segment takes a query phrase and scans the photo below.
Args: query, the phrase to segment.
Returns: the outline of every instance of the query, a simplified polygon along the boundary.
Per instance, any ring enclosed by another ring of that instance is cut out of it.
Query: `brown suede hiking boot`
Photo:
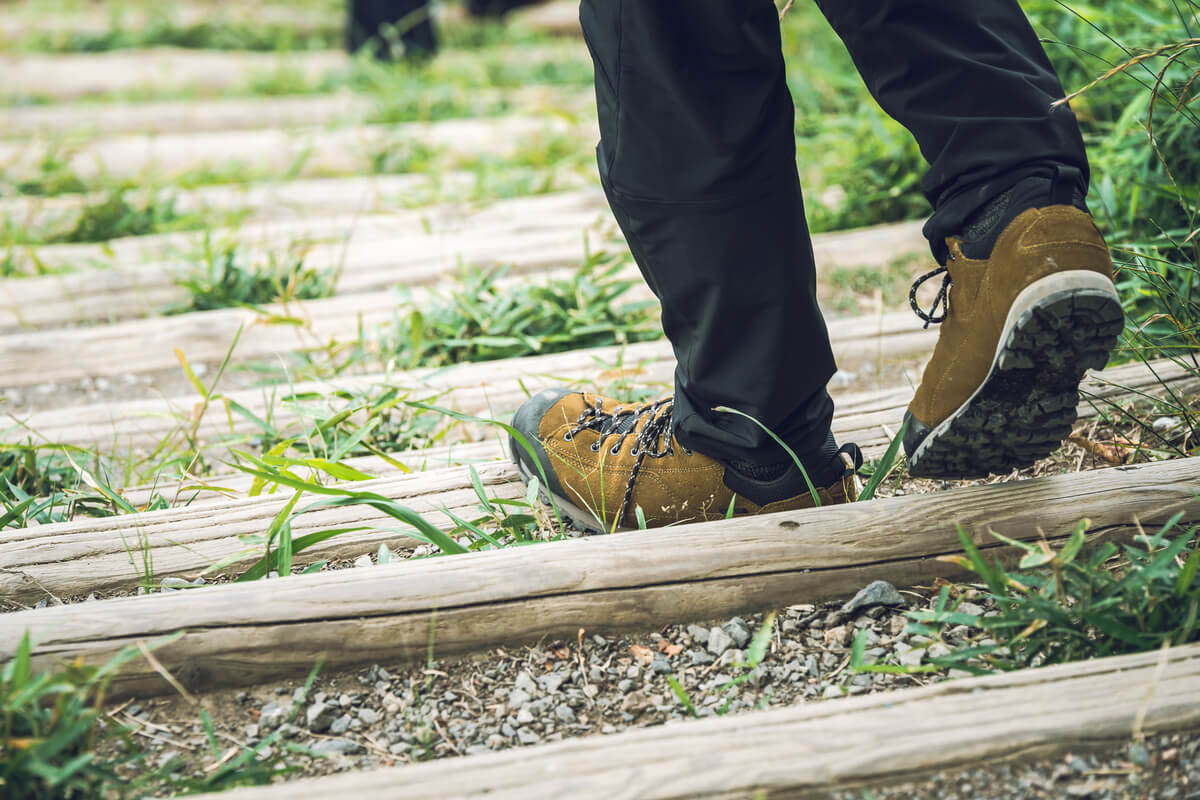
[[[800,469],[793,464],[782,475],[771,480],[755,480],[711,458],[682,447],[674,439],[671,428],[672,398],[633,405],[578,391],[555,389],[542,391],[525,402],[517,411],[512,424],[528,441],[536,455],[536,460],[513,438],[510,442],[513,459],[526,483],[537,476],[544,499],[550,500],[580,529],[599,533],[640,527],[636,510],[640,508],[647,526],[720,519],[731,513],[736,516],[804,508],[816,505]],[[837,452],[842,476],[830,486],[814,487],[822,505],[850,502],[857,498],[856,471],[862,460],[858,448],[850,443]]]
[[[987,258],[968,258],[961,239],[949,238],[947,266],[922,277],[917,283],[944,271],[946,276],[938,301],[945,301],[945,315],[939,319],[915,310],[928,321],[942,322],[939,339],[908,411],[904,442],[911,474],[919,477],[974,478],[1027,466],[1053,452],[1070,433],[1075,419],[1079,385],[1086,370],[1103,368],[1123,326],[1123,311],[1113,284],[1110,252],[1088,213],[1073,205],[1060,204],[1024,210],[1002,228]]]

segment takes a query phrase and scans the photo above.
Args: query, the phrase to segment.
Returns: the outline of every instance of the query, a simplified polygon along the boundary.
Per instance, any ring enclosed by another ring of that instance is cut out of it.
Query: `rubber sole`
[[[984,477],[1026,467],[1056,450],[1070,433],[1077,417],[1078,387],[1087,369],[1103,369],[1124,325],[1123,311],[1111,281],[1098,273],[1074,269],[1049,276],[1027,286],[1011,307],[988,375],[973,395],[944,421],[932,429],[909,456],[909,473],[915,477],[956,479]]]
[[[603,528],[594,515],[557,494],[551,493],[539,479],[539,486],[538,493],[541,500],[546,503],[557,507],[559,513],[570,521],[573,526],[587,534],[602,534],[610,532]],[[514,459],[519,473],[522,480],[527,486],[535,475],[527,470],[522,460]],[[614,532],[622,532],[632,529],[617,527]]]

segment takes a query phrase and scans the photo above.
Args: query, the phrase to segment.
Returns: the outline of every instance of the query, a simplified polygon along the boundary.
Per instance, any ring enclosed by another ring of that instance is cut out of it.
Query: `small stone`
[[[752,633],[746,622],[741,617],[734,617],[722,627],[722,630],[728,634],[732,639],[734,644],[740,649],[744,649],[751,639]]]
[[[530,708],[528,706],[520,708],[516,716],[516,720],[519,725],[527,725],[534,722],[534,716]]]
[[[712,654],[702,650],[696,649],[689,652],[692,665],[697,666],[706,666],[714,662],[715,658]]]
[[[904,598],[893,585],[885,581],[878,580],[869,584],[861,590],[849,601],[841,607],[840,611],[844,614],[849,615],[861,609],[877,606],[902,606],[906,605]]]
[[[345,739],[329,739],[320,741],[312,745],[310,749],[318,753],[325,755],[348,755],[357,753],[362,751],[362,745],[351,740]]]
[[[840,686],[835,684],[831,684],[826,686],[822,694],[823,699],[829,699],[838,698],[843,696],[843,692]]]
[[[170,576],[162,579],[159,585],[165,588],[179,589],[182,588],[190,588],[193,584],[184,578]]]
[[[536,694],[537,690],[536,684],[528,672],[523,671],[517,675],[515,682],[515,688],[523,691],[532,697]]]
[[[369,567],[374,565],[370,555],[362,555],[355,559],[353,563],[353,567]]]
[[[248,724],[244,726],[244,733],[247,739],[256,739],[259,735],[259,726],[255,724]]]
[[[707,645],[709,638],[709,630],[700,626],[690,623],[687,627],[687,632],[694,642],[703,645]]]
[[[379,720],[380,716],[378,712],[369,708],[361,708],[358,713],[359,718],[365,725],[373,725]]]
[[[709,632],[709,640],[707,644],[707,650],[715,656],[719,656],[733,646],[734,642],[733,638],[724,630],[718,627],[712,627]]]
[[[943,658],[947,656],[951,653],[951,648],[942,642],[934,642],[928,646],[926,653],[931,658]]]
[[[718,660],[718,666],[729,666],[744,662],[745,658],[744,651],[737,649],[731,649],[725,651]]]
[[[538,682],[543,690],[551,694],[556,693],[564,681],[564,677],[557,673],[549,673],[539,677]]]
[[[508,707],[518,709],[522,707],[531,700],[531,696],[528,692],[519,688],[511,691],[508,697]]]
[[[592,636],[592,640],[595,645],[603,647],[607,645],[607,640],[602,636],[597,634]]]
[[[622,679],[618,684],[618,689],[621,693],[625,694],[629,693],[632,689],[634,684],[632,680],[628,679]]]
[[[412,748],[408,742],[399,741],[390,745],[388,749],[389,753],[393,755],[402,755]]]
[[[306,718],[308,729],[319,734],[328,730],[337,717],[338,712],[334,707],[323,702],[316,702],[309,706],[306,712]]]
[[[1151,763],[1151,756],[1147,747],[1142,742],[1134,742],[1129,745],[1128,751],[1130,761],[1140,767],[1149,767]]]
[[[650,670],[656,674],[670,674],[673,670],[671,664],[662,653],[656,653],[650,665]]]
[[[592,683],[602,683],[607,677],[605,671],[598,666],[593,666],[589,669],[588,678]]]
[[[956,612],[973,616],[980,617],[985,613],[986,609],[980,605],[970,602],[961,602],[956,609]]]
[[[530,745],[535,744],[541,741],[541,737],[535,732],[527,728],[524,727],[517,729],[516,733],[519,742],[524,745]]]
[[[465,755],[471,756],[472,755],[478,755],[489,752],[490,748],[485,745],[479,744],[468,746],[465,751]]]
[[[280,726],[286,719],[291,711],[290,707],[281,705],[273,702],[263,706],[260,712],[259,723],[261,727],[264,731],[270,731]]]
[[[348,714],[344,714],[332,722],[329,729],[329,732],[335,735],[339,735],[345,732],[349,729],[352,719]]]
[[[1183,424],[1180,417],[1170,416],[1156,418],[1152,423],[1152,427],[1155,432],[1161,434],[1179,427]]]
[[[806,658],[805,666],[805,670],[810,677],[818,677],[820,674],[820,667],[815,654],[809,653]]]
[[[560,703],[555,709],[555,715],[563,724],[576,724],[577,718],[573,710],[566,703]]]

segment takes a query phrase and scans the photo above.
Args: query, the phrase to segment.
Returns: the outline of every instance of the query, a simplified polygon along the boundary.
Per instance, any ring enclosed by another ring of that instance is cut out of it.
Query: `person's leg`
[[[771,0],[708,0],[681,5],[663,0],[584,0],[580,8],[584,33],[594,59],[601,139],[597,152],[602,180],[613,210],[645,278],[662,303],[664,329],[677,356],[675,430],[683,443],[716,458],[780,462],[787,457],[758,426],[747,420],[711,410],[726,405],[753,416],[801,451],[823,444],[833,412],[825,387],[835,368],[826,329],[815,299],[815,269],[795,163],[794,112],[785,81],[777,14]]]
[[[909,411],[905,444],[913,474],[935,477],[971,477],[1027,465],[1054,450],[1071,429],[1083,370],[1103,366],[1122,326],[1121,308],[1111,281],[1111,258],[1085,207],[1088,167],[1083,141],[1071,109],[1053,104],[1065,94],[1045,53],[1015,0],[816,0],[846,44],[867,85],[882,107],[911,131],[931,165],[922,186],[935,211],[925,229],[938,260],[948,268],[940,299],[949,299],[943,317],[919,312],[928,321],[942,322],[941,336]]]
[[[386,30],[390,25],[394,30],[405,58],[424,58],[433,56],[437,49],[437,37],[428,0],[349,0],[346,39],[348,52],[355,53],[367,45],[376,59],[387,60],[393,59],[392,44],[388,39]]]
[[[535,460],[514,445],[514,457],[527,477],[544,466],[555,499],[593,508],[606,503],[607,513],[594,513],[606,527],[631,525],[635,505],[655,524],[812,504],[804,477],[758,422],[790,444],[818,488],[837,486],[836,499],[846,500],[847,463],[859,457],[851,446],[840,453],[830,433],[833,405],[824,387],[836,369],[826,329],[815,299],[815,269],[795,163],[793,106],[786,86],[777,12],[771,0],[700,0],[685,4],[660,0],[583,0],[580,20],[594,61],[601,140],[597,151],[600,174],[611,206],[644,277],[661,302],[663,327],[677,357],[674,404],[625,409],[603,398],[564,391],[542,393],[523,405],[513,422],[539,451]],[[714,410],[716,406],[732,407],[759,422]]]

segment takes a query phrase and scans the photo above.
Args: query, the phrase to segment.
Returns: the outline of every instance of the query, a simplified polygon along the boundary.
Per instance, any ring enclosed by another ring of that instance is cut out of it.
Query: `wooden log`
[[[184,505],[166,510],[0,531],[0,595],[32,603],[48,594],[63,597],[134,586],[144,579],[136,564],[152,561],[155,578],[181,574],[192,578],[220,561],[231,559],[230,567],[245,567],[260,554],[245,544],[244,537],[260,536],[289,497],[282,495],[233,500],[210,493],[205,501],[191,501],[192,493],[165,481],[154,487],[143,487],[126,498],[132,503],[147,502],[155,491],[165,497],[181,497]],[[378,473],[389,477],[354,485],[410,504],[421,514],[432,514],[437,524],[453,527],[452,521],[439,513],[447,507],[460,517],[477,515],[469,470],[461,467],[430,474],[400,476],[390,467]],[[844,441],[852,434],[870,458],[881,455],[892,437],[885,425],[872,428],[855,418],[865,414],[875,419],[885,415],[895,430],[907,396],[890,391],[845,398],[834,420],[834,429]],[[295,557],[301,566],[326,558],[352,558],[375,549],[383,542],[392,547],[411,546],[414,542],[392,530],[373,530],[341,535]],[[486,485],[503,498],[521,497],[524,491],[515,470],[508,463],[502,439],[468,445],[467,456],[492,460],[477,467]],[[336,527],[384,524],[388,518],[368,508],[328,510],[302,518],[293,528],[296,536]],[[675,368],[666,342],[655,343],[662,357],[646,375],[667,384]],[[205,483],[230,488],[249,485],[243,473],[241,482],[234,476],[216,476]],[[500,416],[493,391],[478,398],[486,407],[473,410]],[[423,455],[428,464],[449,454],[437,450]],[[406,454],[401,463],[417,464],[423,453]],[[484,437],[497,437],[495,428],[479,432]]]
[[[1137,654],[939,683],[932,686],[679,724],[408,766],[356,772],[210,795],[210,800],[309,800],[351,796],[403,800],[439,800],[447,798],[610,800],[615,797],[660,800],[706,797],[828,798],[833,791],[898,784],[946,770],[975,769],[994,762],[1050,758],[1120,745],[1143,735],[1195,730],[1200,723],[1200,645],[1194,644],[1158,653]]]
[[[170,510],[0,531],[0,595],[31,604],[46,596],[70,596],[134,586],[143,580],[129,551],[143,548],[153,561],[155,579],[173,575],[195,577],[219,561],[240,556],[229,565],[244,568],[259,554],[246,546],[244,538],[262,534],[287,498],[280,496],[238,500],[209,495]],[[434,475],[397,476],[376,461],[377,474],[393,476],[355,486],[401,500],[424,514],[432,513],[437,524],[451,524],[439,513],[447,507],[460,517],[475,515],[475,500],[468,469],[443,470]],[[881,456],[897,429],[910,393],[895,390],[841,398],[832,426],[840,441],[856,441],[869,459]],[[434,466],[452,453],[476,463],[485,484],[500,498],[522,497],[524,490],[515,471],[507,463],[508,454],[501,440],[454,445],[450,450],[415,451],[401,456],[402,464]],[[395,531],[369,530],[342,535],[296,556],[296,564],[306,565],[325,558],[354,558],[385,544],[397,549],[414,543]],[[295,527],[296,535],[349,525],[379,525],[388,519],[368,509],[343,509],[303,518]],[[164,496],[191,498],[183,485],[163,484],[135,489],[126,496],[131,503],[146,503],[155,491]],[[245,490],[250,479],[242,474],[213,477],[207,484]]]
[[[363,123],[374,104],[365,97],[345,92],[285,97],[235,98],[192,101],[162,101],[143,103],[116,103],[81,107],[76,104],[0,108],[0,137],[7,139],[55,136],[109,136],[138,133],[169,133],[328,125],[332,123]]]
[[[207,5],[187,4],[157,9],[152,13],[140,8],[79,9],[68,13],[33,7],[25,8],[6,9],[0,20],[0,39],[17,40],[35,35],[52,39],[76,36],[100,36],[108,33],[145,28],[152,25],[166,23],[182,28],[204,25],[213,27],[248,26],[259,28],[265,25],[285,28],[300,38],[318,33],[339,32],[345,20],[338,14],[284,5],[238,5],[221,4]]]
[[[0,140],[39,137],[50,139],[69,137],[71,141],[94,137],[111,137],[124,134],[167,134],[359,124],[368,123],[382,101],[344,90],[335,93],[253,98],[222,98],[93,104],[82,108],[77,104],[63,104],[0,108]],[[501,104],[524,113],[550,109],[587,113],[594,105],[594,96],[585,90],[548,85],[511,88],[463,88],[455,91],[465,110],[460,116],[472,116],[471,111]]]
[[[178,278],[202,266],[206,238],[219,250],[224,243],[236,243],[241,258],[261,262],[290,253],[303,256],[305,264],[320,269],[340,269],[346,276],[339,288],[378,288],[398,282],[390,273],[375,277],[371,273],[399,262],[457,261],[461,256],[496,263],[507,255],[505,248],[524,247],[519,256],[536,258],[539,246],[571,236],[581,253],[585,234],[601,245],[615,228],[599,190],[577,190],[504,201],[468,214],[461,205],[443,204],[429,207],[427,211],[386,209],[244,224],[234,228],[127,237],[100,244],[59,244],[14,251],[11,263],[31,274],[37,269],[69,271],[32,284],[27,277],[0,283],[6,297],[31,298],[31,291],[41,291],[42,305],[83,292],[95,297],[96,272],[113,274],[108,305],[121,309],[121,281],[142,291],[175,288]],[[23,318],[48,319],[47,310]],[[95,268],[106,263],[117,266],[107,269]],[[116,316],[128,316],[131,312],[117,312]]]
[[[205,51],[170,48],[152,48],[81,54],[42,54],[34,55],[0,54],[0,72],[6,80],[0,94],[7,97],[70,100],[93,96],[110,96],[133,92],[159,95],[172,93],[213,94],[246,91],[252,78],[284,70],[311,84],[350,66],[350,59],[342,51],[316,51],[290,54]],[[560,42],[512,49],[512,56],[526,63],[585,62],[588,56],[580,43],[566,38]],[[475,49],[448,50],[439,55],[435,69],[451,72],[477,70],[482,53]]]
[[[581,142],[596,138],[595,122],[572,125],[559,116],[513,116],[488,119],[468,119],[394,125],[369,125],[330,130],[312,128],[287,131],[277,129],[191,132],[122,136],[99,139],[71,149],[65,165],[81,178],[143,178],[150,173],[164,184],[191,171],[236,168],[240,173],[289,173],[298,177],[367,173],[372,170],[372,153],[384,151],[398,142],[417,143],[454,158],[485,156],[506,157],[540,137],[577,134]],[[32,179],[37,176],[43,159],[60,146],[54,143],[0,143],[0,163],[8,163],[10,176]]]
[[[329,403],[338,404],[334,391],[362,392],[384,385],[401,386],[427,397],[448,389],[452,392],[442,400],[468,413],[515,408],[525,396],[522,384],[531,391],[565,380],[596,380],[598,372],[606,371],[596,363],[613,364],[611,380],[618,362],[628,365],[620,371],[642,382],[668,383],[673,365],[668,344],[659,341],[565,353],[391,374],[377,374],[297,384],[292,391],[329,397]],[[122,451],[154,446],[179,429],[180,414],[189,416],[196,400],[195,395],[129,402],[105,403],[33,413],[25,418],[23,427],[7,435],[23,440],[30,431],[41,441],[83,446],[102,445]],[[885,315],[870,327],[858,318],[832,321],[829,326],[835,352],[844,367],[852,362],[875,364],[930,348],[935,333],[919,329],[910,318],[901,313]],[[251,389],[222,393],[263,418],[271,415],[280,431],[297,418],[294,411],[276,408],[279,392]],[[197,428],[201,440],[212,444],[227,437],[253,431],[253,426],[239,416],[230,428],[222,413],[208,415]],[[214,354],[228,348],[228,340],[219,339],[212,345]]]
[[[440,657],[517,642],[576,635],[580,628],[599,633],[624,632],[805,602],[819,602],[847,596],[876,578],[904,587],[959,575],[959,567],[935,558],[961,552],[960,527],[990,556],[1005,551],[988,532],[1060,546],[1081,517],[1091,519],[1095,535],[1123,537],[1181,514],[1185,526],[1200,521],[1200,459],[1193,458],[761,516],[549,543],[541,545],[208,588],[189,593],[115,599],[0,615],[0,660],[11,657],[26,631],[32,636],[36,666],[56,659],[101,662],[129,644],[178,635],[156,651],[157,660],[192,690],[250,684],[303,673],[322,658],[327,669],[424,659],[432,640]],[[143,662],[134,662],[117,677],[112,690],[117,696],[170,691],[158,673]]]
[[[587,197],[599,199],[597,192],[575,194],[575,207],[551,209],[548,204],[519,203],[520,209],[550,211],[558,221],[509,222],[485,212],[452,223],[439,223],[436,212],[431,213],[432,229],[398,239],[377,238],[379,228],[391,224],[384,218],[371,226],[376,232],[361,231],[352,222],[346,225],[358,237],[345,244],[312,245],[304,252],[307,265],[340,268],[338,288],[341,293],[378,292],[398,284],[425,285],[459,269],[462,262],[479,266],[508,265],[515,275],[574,263],[583,253],[583,232],[592,232],[593,251],[606,246],[612,222],[598,206],[593,217],[586,211]],[[111,322],[149,316],[170,305],[186,301],[187,295],[176,279],[195,265],[177,261],[154,265],[116,265],[109,269],[88,269],[61,275],[0,280],[0,334],[84,322]],[[842,267],[880,266],[880,252],[889,258],[925,252],[917,223],[895,225],[814,236],[814,247],[821,271]],[[78,260],[80,254],[103,255],[103,251],[89,246],[59,249],[58,261],[79,268],[87,266]],[[251,254],[261,249],[251,240],[245,249]],[[277,254],[287,248],[282,240],[274,250]],[[398,215],[398,229],[410,215]]]

